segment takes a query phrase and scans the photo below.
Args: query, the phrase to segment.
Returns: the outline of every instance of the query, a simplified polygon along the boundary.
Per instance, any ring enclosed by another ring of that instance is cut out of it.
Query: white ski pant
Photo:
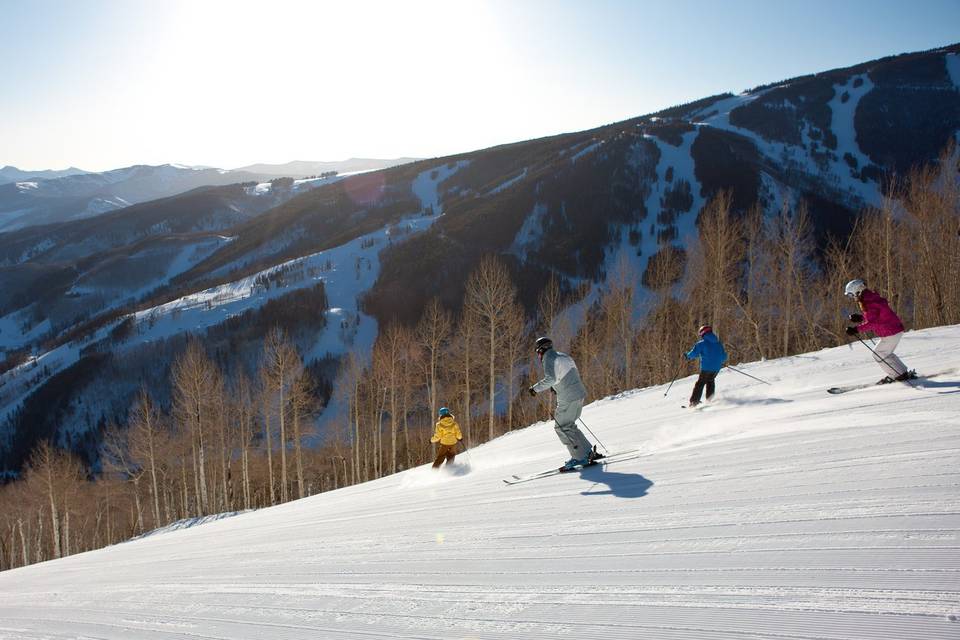
[[[907,367],[894,352],[902,336],[902,332],[893,335],[880,338],[878,343],[874,349],[874,358],[889,377],[895,378],[907,372]]]
[[[592,447],[589,442],[577,426],[576,422],[581,414],[583,403],[583,398],[570,402],[558,403],[555,413],[555,431],[562,444],[567,447],[571,458],[578,459],[586,458]]]

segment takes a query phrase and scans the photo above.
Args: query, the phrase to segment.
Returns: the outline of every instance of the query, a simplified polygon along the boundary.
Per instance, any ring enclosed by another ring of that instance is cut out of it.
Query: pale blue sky
[[[31,169],[63,168],[72,165],[95,171],[138,163],[178,162],[231,168],[254,162],[409,156],[432,157],[601,125],[724,91],[738,91],[761,84],[903,52],[929,49],[960,41],[960,0],[671,1],[451,0],[424,1],[264,2],[201,0],[0,0],[0,163]]]

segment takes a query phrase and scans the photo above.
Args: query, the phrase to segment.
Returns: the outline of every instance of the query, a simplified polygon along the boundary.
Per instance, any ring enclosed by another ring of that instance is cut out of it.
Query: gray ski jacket
[[[556,392],[558,405],[585,399],[587,394],[586,389],[582,381],[573,358],[567,354],[550,349],[543,356],[544,377],[532,387],[538,394],[552,387]]]

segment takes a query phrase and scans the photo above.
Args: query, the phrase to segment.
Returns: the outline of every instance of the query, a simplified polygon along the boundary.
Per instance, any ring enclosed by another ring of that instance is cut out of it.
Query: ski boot
[[[606,457],[605,455],[597,451],[597,447],[598,446],[594,445],[591,450],[588,454],[587,459],[587,464],[592,464],[598,460],[602,459]]]
[[[586,467],[592,464],[593,462],[588,453],[588,456],[584,458],[571,458],[558,470],[561,472],[567,472]]]

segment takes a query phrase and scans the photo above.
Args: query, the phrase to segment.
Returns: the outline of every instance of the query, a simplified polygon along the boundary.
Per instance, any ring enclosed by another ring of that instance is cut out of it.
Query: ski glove
[[[853,313],[855,314],[850,314],[848,317],[849,321],[857,323],[862,323],[864,319],[862,315],[861,314]]]
[[[528,391],[531,396],[535,397],[537,394],[537,393],[532,385],[531,387],[528,388]]]
[[[846,330],[846,334],[850,336],[854,336],[858,335],[858,331],[856,327],[847,327]]]

